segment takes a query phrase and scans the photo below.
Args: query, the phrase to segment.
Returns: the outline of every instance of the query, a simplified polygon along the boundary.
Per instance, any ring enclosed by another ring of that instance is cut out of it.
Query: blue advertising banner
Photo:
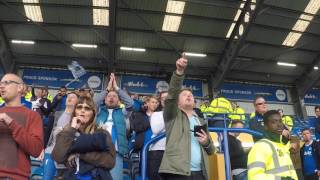
[[[88,87],[88,86],[95,90],[102,90],[102,85],[104,81],[104,77],[102,73],[87,72],[86,74],[82,76],[78,79],[73,82],[74,78],[72,74],[69,70],[57,70],[37,69],[33,69],[29,68],[27,69],[23,69],[23,73],[22,77],[24,82],[29,85],[33,84],[37,86],[47,86],[51,88],[58,88],[62,86],[66,86],[68,84],[67,88],[75,88]]]
[[[183,83],[183,87],[186,88],[192,89],[193,93],[194,96],[198,97],[202,97],[203,95],[203,84],[201,80],[197,80],[185,79]]]
[[[143,76],[139,76],[123,75],[121,78],[121,88],[124,88],[133,93],[148,94],[154,94],[163,90],[167,90],[169,86],[167,82],[161,79],[157,78],[147,77]],[[194,96],[198,97],[202,97],[203,96],[202,85],[202,81],[198,80],[190,80],[186,79],[183,84],[184,87],[192,89],[193,91]]]
[[[308,91],[304,98],[304,103],[307,104],[320,104],[320,90],[316,89],[311,89],[313,90]]]
[[[268,102],[277,102],[288,103],[288,97],[286,89],[284,88],[272,86],[252,85],[248,84],[232,83],[224,83],[221,88],[220,91],[221,95],[229,99],[238,100],[251,100],[253,101],[255,97],[259,95],[264,97]]]

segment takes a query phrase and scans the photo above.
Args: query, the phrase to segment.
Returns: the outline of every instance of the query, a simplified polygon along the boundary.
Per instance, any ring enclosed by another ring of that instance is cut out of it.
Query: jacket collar
[[[288,143],[289,141],[289,139],[281,135],[277,134],[267,131],[266,130],[264,134],[265,138],[266,138],[274,142],[284,144],[284,145]]]

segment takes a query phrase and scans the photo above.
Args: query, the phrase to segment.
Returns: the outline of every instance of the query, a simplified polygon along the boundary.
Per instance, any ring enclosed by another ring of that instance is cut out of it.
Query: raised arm
[[[179,93],[181,89],[182,83],[183,85],[184,76],[184,72],[187,66],[188,61],[184,56],[176,61],[176,70],[173,74],[170,81],[168,95],[165,101],[164,116],[164,120],[165,122],[169,122],[173,120],[177,114],[178,106],[177,102]]]

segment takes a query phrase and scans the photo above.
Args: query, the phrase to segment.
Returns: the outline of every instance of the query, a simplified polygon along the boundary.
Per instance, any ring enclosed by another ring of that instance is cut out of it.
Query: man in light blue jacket
[[[115,75],[111,73],[109,82],[106,91],[104,91],[94,98],[99,108],[99,110],[96,121],[97,125],[108,131],[112,137],[112,141],[115,146],[117,152],[116,163],[115,167],[111,170],[111,174],[114,180],[123,180],[123,155],[128,154],[128,141],[126,135],[126,130],[128,126],[128,117],[130,116],[132,107],[133,105],[133,101],[127,93],[119,88],[116,82]],[[125,104],[125,108],[120,108],[120,101]],[[104,98],[105,105],[101,105]]]

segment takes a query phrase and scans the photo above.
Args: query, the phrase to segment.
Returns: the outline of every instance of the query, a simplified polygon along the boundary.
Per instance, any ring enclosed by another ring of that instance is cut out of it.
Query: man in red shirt
[[[43,148],[43,134],[42,121],[39,114],[24,107],[21,103],[21,95],[23,91],[23,82],[21,78],[14,74],[7,74],[0,80],[0,93],[5,102],[5,106],[0,109],[0,179],[25,180],[29,178],[30,172],[30,155],[38,158]]]

